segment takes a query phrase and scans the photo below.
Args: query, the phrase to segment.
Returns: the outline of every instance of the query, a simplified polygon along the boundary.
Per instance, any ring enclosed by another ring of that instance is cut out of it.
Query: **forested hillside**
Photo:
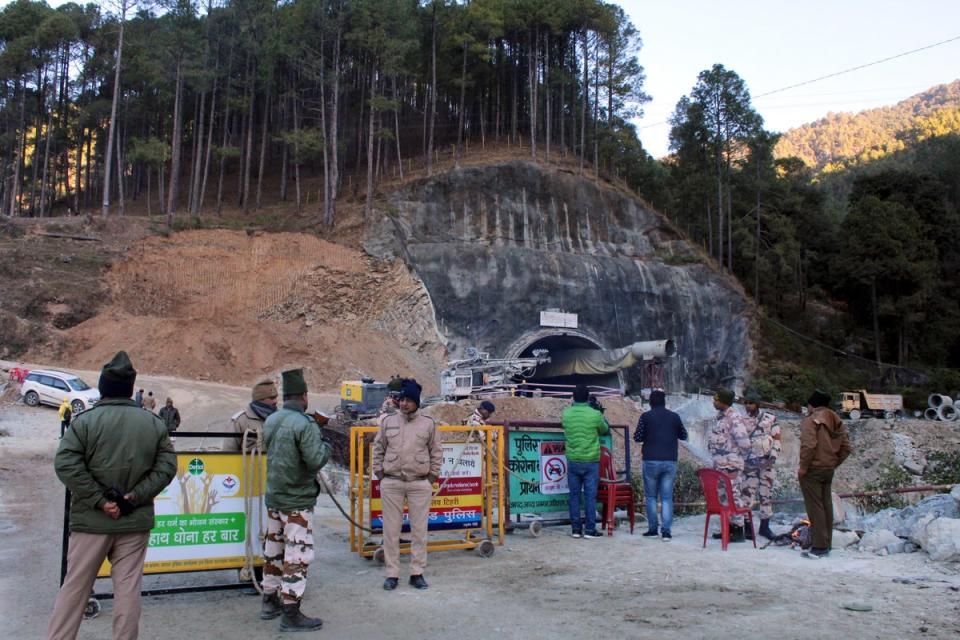
[[[577,154],[581,173],[587,162],[635,185],[648,161],[629,121],[647,99],[643,91],[644,73],[636,58],[641,38],[620,7],[596,0],[518,1],[311,0],[283,3],[261,0],[233,0],[202,4],[193,0],[161,0],[145,10],[129,0],[84,5],[69,3],[53,9],[43,1],[17,0],[0,11],[0,202],[6,216],[101,210],[103,216],[122,211],[132,202],[151,213],[221,211],[225,206],[255,211],[274,199],[304,205],[303,178],[322,175],[319,214],[327,226],[337,222],[337,199],[345,187],[365,193],[368,212],[379,179],[416,165],[431,173],[439,153],[453,154],[457,163],[468,145],[507,144],[525,146],[534,160],[557,154]]]
[[[828,172],[854,164],[868,162],[905,149],[911,144],[928,138],[951,133],[960,133],[960,79],[951,83],[934,87],[891,106],[867,110],[856,113],[830,113],[824,118],[783,133],[776,146],[775,155],[780,158],[799,157],[810,167]]]

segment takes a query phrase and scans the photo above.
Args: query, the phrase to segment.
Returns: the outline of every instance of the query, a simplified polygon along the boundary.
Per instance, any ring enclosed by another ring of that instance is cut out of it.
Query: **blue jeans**
[[[658,528],[657,506],[658,498],[661,502],[662,526],[659,530],[663,533],[670,533],[673,513],[673,492],[677,466],[676,461],[667,461],[643,460],[643,480],[646,509],[649,530],[654,531]]]
[[[568,462],[569,511],[572,528],[575,532],[581,530],[584,524],[587,532],[596,532],[596,500],[599,477],[599,462]],[[584,499],[585,523],[581,520],[581,490],[583,491]]]

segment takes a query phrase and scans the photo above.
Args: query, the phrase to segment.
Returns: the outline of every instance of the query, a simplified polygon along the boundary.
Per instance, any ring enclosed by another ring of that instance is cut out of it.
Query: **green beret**
[[[294,369],[281,372],[283,392],[285,396],[301,395],[308,392],[307,386],[302,369]]]

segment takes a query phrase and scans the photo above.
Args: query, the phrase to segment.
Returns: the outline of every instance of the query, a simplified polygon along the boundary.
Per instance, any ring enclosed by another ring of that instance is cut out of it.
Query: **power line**
[[[790,85],[760,94],[753,96],[754,100],[799,87],[804,86],[880,64],[956,41],[960,40],[960,34],[953,37],[928,45],[860,65],[801,82]],[[660,126],[669,123],[669,119],[638,127],[639,130]]]
[[[754,99],[760,98],[817,82],[835,77],[866,68],[926,50],[952,42],[960,40],[960,34],[951,38],[915,49],[874,61],[798,83],[777,89],[755,96]]]

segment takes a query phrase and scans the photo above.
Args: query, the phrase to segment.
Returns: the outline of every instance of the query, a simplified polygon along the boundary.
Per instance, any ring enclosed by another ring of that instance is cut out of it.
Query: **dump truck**
[[[846,391],[840,394],[839,404],[842,416],[858,421],[861,417],[874,417],[890,419],[901,416],[903,412],[903,397],[898,394],[872,394],[864,390],[850,392]]]

